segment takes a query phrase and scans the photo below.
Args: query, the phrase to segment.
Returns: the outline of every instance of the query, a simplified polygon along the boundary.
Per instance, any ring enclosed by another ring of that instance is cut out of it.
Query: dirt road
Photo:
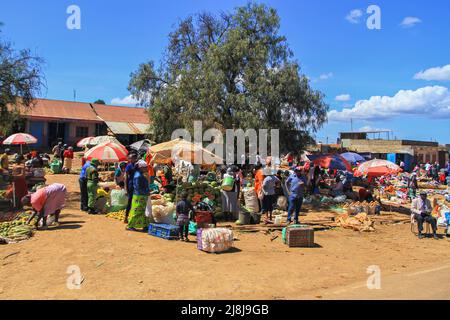
[[[365,283],[368,276],[366,270],[368,266],[378,265],[382,273],[382,284],[387,288],[408,282],[399,276],[450,265],[450,244],[447,240],[417,239],[410,233],[409,225],[376,225],[376,233],[360,233],[342,229],[316,232],[317,248],[289,248],[282,243],[280,238],[273,241],[262,233],[236,233],[235,249],[228,253],[217,255],[197,251],[195,242],[183,243],[163,240],[141,233],[127,232],[123,223],[100,216],[90,216],[78,210],[79,198],[76,175],[48,176],[49,183],[58,182],[66,184],[70,194],[68,206],[63,212],[60,227],[38,232],[31,240],[22,243],[0,246],[0,299],[293,299],[314,298],[320,296],[324,298],[357,298],[361,292],[346,291],[339,296],[335,291],[357,283]],[[449,299],[448,277],[436,278],[446,282],[435,290],[424,281],[430,278],[431,273],[421,281],[413,281],[406,287],[411,296],[422,291],[422,298],[437,298]],[[71,266],[78,266],[84,279],[79,290],[68,289],[67,282],[71,275],[67,273]],[[404,297],[400,291],[393,291],[390,295],[376,297],[387,298]],[[437,273],[448,273],[448,269]]]

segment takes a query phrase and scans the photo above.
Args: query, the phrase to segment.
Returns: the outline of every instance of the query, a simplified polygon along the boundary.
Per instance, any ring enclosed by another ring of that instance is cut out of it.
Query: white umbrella
[[[90,145],[99,145],[103,143],[110,142],[121,144],[120,143],[114,136],[96,136],[98,137],[94,137],[90,142]]]

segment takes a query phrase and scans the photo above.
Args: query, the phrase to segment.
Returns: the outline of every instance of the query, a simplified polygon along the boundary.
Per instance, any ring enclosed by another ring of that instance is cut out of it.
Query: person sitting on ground
[[[101,188],[101,187],[97,189],[97,197],[95,205],[95,211],[102,214],[106,213],[109,205],[110,199],[110,189],[111,188],[107,187]]]
[[[189,232],[189,226],[190,216],[194,211],[192,204],[187,199],[187,193],[183,192],[181,195],[181,200],[177,203],[176,208],[176,212],[177,220],[176,222],[180,229],[180,240],[182,241],[189,242],[188,236]]]
[[[359,201],[364,202],[362,201],[372,202],[373,200],[373,186],[369,185],[369,186],[360,188],[358,193],[359,195]]]
[[[337,175],[335,179],[336,183],[332,186],[331,190],[330,195],[334,197],[340,196],[344,194],[344,185],[342,182],[340,177],[338,176]]]
[[[65,205],[65,201],[67,193],[66,187],[62,184],[55,183],[46,187],[41,188],[31,195],[27,195],[22,198],[22,206],[31,206],[33,210],[33,214],[29,218],[27,223],[30,223],[38,214],[38,219],[36,223],[36,228],[38,228],[40,220],[42,220],[42,228],[45,229],[47,228],[47,218],[50,214],[55,216],[55,225],[59,225],[59,219],[60,213],[62,209]]]
[[[427,197],[427,192],[422,191],[419,198],[417,198],[412,201],[411,212],[418,225],[418,236],[420,240],[424,237],[422,233],[423,229],[423,223],[426,222],[430,224],[432,228],[433,234],[434,239],[438,239],[437,234],[437,220],[431,214],[432,210],[432,206],[430,201]]]
[[[0,160],[1,168],[6,171],[9,170],[9,157],[10,149],[5,149],[4,154],[3,152],[0,156]]]

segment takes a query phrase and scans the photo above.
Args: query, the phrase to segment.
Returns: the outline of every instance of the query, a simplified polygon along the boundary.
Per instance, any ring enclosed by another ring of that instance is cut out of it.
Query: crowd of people
[[[207,179],[217,180],[217,175],[222,182],[222,208],[225,219],[232,220],[238,217],[243,199],[243,188],[252,188],[257,199],[259,212],[264,218],[264,223],[273,223],[273,211],[278,208],[287,209],[287,224],[300,224],[299,218],[305,197],[325,194],[331,197],[343,197],[347,199],[371,202],[378,199],[374,196],[374,189],[379,186],[388,187],[388,179],[384,177],[358,183],[359,188],[355,193],[354,184],[359,180],[354,178],[351,172],[325,169],[308,161],[302,161],[290,153],[281,159],[289,169],[283,170],[276,170],[280,163],[274,164],[271,157],[265,158],[263,166],[261,156],[255,165],[234,165],[215,168],[206,174]],[[175,189],[177,183],[174,179],[174,162],[169,162],[163,165],[155,165],[151,153],[147,151],[133,151],[129,153],[127,161],[117,164],[114,174],[114,187],[100,187],[99,169],[100,161],[96,159],[87,160],[83,158],[79,178],[80,196],[80,209],[92,215],[105,212],[105,206],[124,208],[126,228],[131,231],[147,230],[149,224],[148,213],[151,208],[149,197],[162,191],[170,192]],[[16,198],[24,200],[18,204],[37,204],[37,212],[43,211],[45,201],[53,199],[51,192],[62,194],[66,192],[61,186],[46,187],[46,198],[43,191],[32,197],[28,197],[28,186],[25,179],[31,170],[47,166],[60,169],[59,173],[71,173],[74,156],[73,147],[60,142],[52,149],[53,157],[33,151],[24,156],[17,155],[12,173],[15,184]],[[450,185],[450,165],[440,168],[438,163],[432,164],[428,162],[414,167],[407,181],[408,196],[412,203],[412,212],[415,216],[421,237],[424,222],[429,222],[435,234],[436,224],[428,213],[430,207],[423,191],[417,198],[418,176],[425,176],[439,183]],[[187,228],[194,209],[186,194],[180,194],[180,202],[176,204],[176,221],[183,239],[187,239]],[[201,177],[201,166],[189,164],[187,182],[195,182]],[[0,156],[0,165],[3,170],[9,167],[10,150],[6,149]],[[56,212],[61,209],[44,209],[43,219],[50,210]],[[400,163],[403,170],[407,171],[404,163]]]

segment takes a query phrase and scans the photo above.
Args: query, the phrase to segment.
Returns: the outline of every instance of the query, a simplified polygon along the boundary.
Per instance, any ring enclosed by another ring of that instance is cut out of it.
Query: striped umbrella
[[[10,136],[3,141],[4,146],[5,145],[20,145],[21,153],[23,153],[22,150],[22,146],[24,145],[33,144],[37,143],[38,139],[33,136],[29,134],[25,133],[18,133]]]
[[[85,145],[89,145],[93,144],[91,143],[94,138],[95,137],[87,137],[85,138],[84,138],[79,141],[78,140],[77,146],[81,148],[87,146]]]
[[[91,149],[85,153],[85,157],[87,160],[91,160],[95,158],[105,163],[115,163],[120,162],[128,160],[127,159],[128,152],[124,146],[119,143],[110,142],[106,142],[96,146]]]
[[[321,155],[315,159],[313,161],[314,165],[319,165],[323,168],[340,170],[347,171],[351,172],[351,166],[349,162],[344,158],[341,156],[337,154],[330,154],[328,155]]]
[[[363,175],[372,176],[381,176],[389,174],[394,174],[400,172],[401,168],[396,164],[386,160],[375,159],[364,163],[360,164],[353,175],[358,176],[365,176]]]

